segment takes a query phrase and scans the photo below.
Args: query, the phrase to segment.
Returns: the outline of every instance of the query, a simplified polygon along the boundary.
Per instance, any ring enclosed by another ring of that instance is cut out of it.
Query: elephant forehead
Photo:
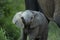
[[[25,18],[29,18],[33,16],[32,12],[28,10],[26,10],[26,12],[25,10],[21,16]]]
[[[34,16],[32,12],[29,10],[24,11],[21,15],[21,17],[23,17],[26,23],[29,23],[30,22],[32,17]]]

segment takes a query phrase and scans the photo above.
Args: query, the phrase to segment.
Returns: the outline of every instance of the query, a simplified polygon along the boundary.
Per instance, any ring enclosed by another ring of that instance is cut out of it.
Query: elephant
[[[40,7],[41,7],[43,12],[44,12],[44,16],[45,14],[48,19],[53,21],[57,23],[56,24],[60,27],[60,11],[59,13],[60,9],[60,0],[38,0],[38,3]]]
[[[29,10],[24,10],[26,11],[23,11],[16,13],[14,17],[13,18],[13,23],[15,24],[23,30],[21,36],[21,40],[27,40],[27,36],[29,36],[29,40],[47,40],[48,32],[48,22],[45,16],[42,12]]]
[[[54,19],[58,26],[60,27],[60,0],[55,0],[55,10],[54,15]]]
[[[56,22],[56,23],[60,28],[60,21],[59,23],[60,19],[60,11],[59,13],[60,9],[60,0],[25,0],[25,8],[29,10],[33,10],[42,12],[45,16],[47,18],[48,22],[52,21]]]
[[[25,0],[25,10],[29,10],[38,11],[42,12],[42,10],[40,6],[39,5],[37,0]]]

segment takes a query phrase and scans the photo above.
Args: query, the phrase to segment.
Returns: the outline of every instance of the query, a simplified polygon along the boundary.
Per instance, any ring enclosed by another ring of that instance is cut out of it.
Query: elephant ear
[[[17,23],[16,22],[20,17],[22,12],[17,12],[14,16],[12,20],[13,24]]]
[[[18,20],[20,28],[24,28],[24,24],[21,16],[22,12],[23,14],[22,10],[20,15],[19,13],[19,20]]]
[[[24,28],[24,24],[21,18],[18,20],[19,26],[20,28]]]
[[[54,0],[38,0],[39,5],[44,13],[44,14],[49,20],[53,18],[53,16],[55,9],[55,5]]]
[[[21,11],[19,12],[17,12],[13,18],[12,22],[14,23],[12,24],[16,24],[18,28],[24,28],[24,25],[21,19],[21,14],[24,12]]]

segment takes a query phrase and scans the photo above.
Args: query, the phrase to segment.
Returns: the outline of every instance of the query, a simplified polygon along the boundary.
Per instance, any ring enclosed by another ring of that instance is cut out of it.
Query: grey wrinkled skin
[[[19,15],[20,18],[18,18],[19,19],[15,18],[17,19],[18,20],[14,21],[15,19],[14,18],[17,17],[19,14],[17,13],[15,17],[14,16],[13,21],[14,23],[15,21],[17,26],[18,25],[21,24],[20,20],[23,20],[21,19],[20,19],[21,17],[23,17],[26,24],[26,27],[24,23],[23,22],[24,28],[21,29],[24,30],[20,32],[22,32],[21,37],[22,35],[21,40],[27,40],[27,34],[29,36],[29,40],[47,40],[48,32],[48,22],[46,18],[43,14],[43,13],[36,11],[27,10],[25,11],[21,13],[20,12],[20,17]],[[19,22],[16,22],[16,21],[20,21]],[[20,23],[18,24],[16,23]],[[17,16],[17,14],[18,14],[18,15]],[[21,27],[22,27],[22,26],[21,25]]]
[[[46,14],[46,17],[50,20],[52,20],[56,22],[59,27],[60,27],[60,0],[38,0],[39,5],[44,13],[45,16]]]
[[[47,19],[52,19],[54,14],[55,7],[54,0],[38,0],[38,2],[41,8],[44,13],[44,15],[47,15],[45,16],[49,18]]]
[[[34,28],[29,35],[30,39],[31,40],[47,40],[48,30],[48,21],[47,20],[43,14],[39,12],[34,11],[32,12],[36,13],[35,17],[33,21],[33,23],[31,23],[30,27],[33,28]]]
[[[60,28],[60,0],[55,0],[55,7],[54,18],[55,21],[58,25]]]

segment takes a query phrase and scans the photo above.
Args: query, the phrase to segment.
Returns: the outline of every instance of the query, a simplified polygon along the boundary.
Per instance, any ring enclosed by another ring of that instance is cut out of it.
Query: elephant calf
[[[15,24],[23,30],[22,33],[21,40],[27,40],[27,35],[28,35],[30,40],[47,40],[48,32],[48,25],[47,27],[48,23],[48,22],[46,18],[43,14],[43,13],[36,11],[35,11],[28,10],[24,11],[16,13],[16,14],[13,18],[13,23]]]

